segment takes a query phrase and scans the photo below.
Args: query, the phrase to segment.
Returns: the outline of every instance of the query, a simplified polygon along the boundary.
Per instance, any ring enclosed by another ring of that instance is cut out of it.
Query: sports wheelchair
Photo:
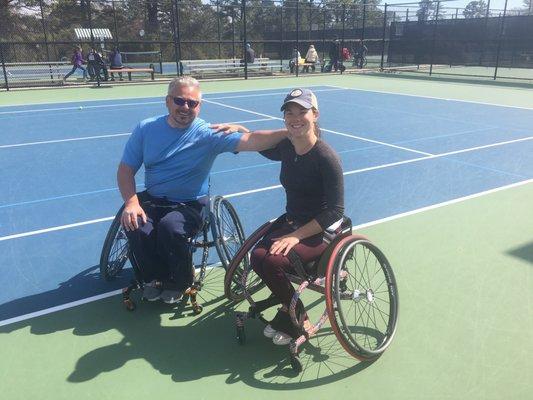
[[[324,240],[328,243],[328,247],[319,259],[304,266],[295,252],[289,252],[288,256],[293,266],[293,273],[287,273],[289,280],[298,285],[289,307],[290,318],[301,335],[289,343],[290,361],[293,370],[299,373],[302,369],[298,356],[300,346],[320,330],[328,318],[333,331],[343,348],[352,356],[362,361],[371,361],[377,359],[391,343],[396,330],[399,303],[397,285],[391,266],[382,252],[364,236],[352,233],[352,225],[350,219],[345,217],[337,230],[327,230],[324,235]],[[226,297],[237,302],[246,299],[250,304],[248,312],[235,312],[237,341],[241,344],[245,343],[244,321],[250,318],[256,318],[267,324],[268,322],[262,315],[263,311],[281,302],[273,295],[263,300],[258,301],[253,298],[264,286],[261,280],[250,267],[251,251],[260,240],[285,218],[284,214],[277,219],[264,224],[248,237],[231,262],[225,276],[224,289]],[[298,320],[296,316],[296,307],[299,297],[306,288],[325,295],[326,308],[314,325],[304,330],[304,320]]]
[[[231,260],[244,242],[244,234],[241,222],[234,208],[228,200],[221,196],[216,196],[205,204],[202,210],[202,225],[197,235],[190,239],[189,254],[189,262],[194,272],[193,284],[184,293],[182,303],[186,303],[189,298],[194,314],[200,314],[204,308],[196,301],[197,294],[202,288],[208,267],[209,249],[214,246],[218,254],[222,266],[227,269]],[[127,236],[120,222],[124,204],[118,211],[109,229],[102,249],[99,266],[101,276],[108,281],[114,279],[120,272],[129,259],[134,272],[134,277],[129,286],[122,290],[123,302],[128,311],[132,311],[136,308],[136,304],[131,298],[131,294],[134,290],[143,289],[144,285],[142,267],[136,260],[134,255],[129,246]],[[139,194],[142,207],[161,207],[178,209],[181,205],[156,205],[149,201],[142,201],[142,194]],[[202,248],[201,261],[197,269],[193,261],[193,252]],[[208,240],[210,230],[212,239]]]

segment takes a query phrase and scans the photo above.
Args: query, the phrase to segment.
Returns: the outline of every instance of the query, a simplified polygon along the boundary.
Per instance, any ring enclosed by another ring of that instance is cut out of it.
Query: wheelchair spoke
[[[382,253],[369,242],[356,239],[348,243],[339,251],[336,261],[340,264],[330,285],[333,284],[335,325],[337,324],[341,341],[346,349],[364,358],[373,357],[374,354],[380,354],[389,344],[395,329],[397,306],[396,288],[393,275],[387,263],[382,261]]]

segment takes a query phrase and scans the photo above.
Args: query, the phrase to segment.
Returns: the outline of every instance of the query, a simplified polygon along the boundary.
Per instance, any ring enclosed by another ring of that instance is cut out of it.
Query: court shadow
[[[195,381],[207,376],[226,375],[225,384],[241,382],[253,387],[277,390],[294,390],[331,383],[360,372],[372,364],[359,362],[344,351],[329,328],[321,331],[308,343],[303,345],[300,357],[304,371],[298,375],[291,369],[287,346],[275,346],[262,335],[263,325],[258,321],[250,321],[246,328],[247,342],[243,347],[235,341],[234,305],[221,297],[206,300],[203,314],[194,316],[162,303],[141,303],[134,312],[128,312],[121,305],[120,296],[114,296],[90,304],[86,304],[49,315],[11,325],[13,331],[30,326],[31,334],[44,335],[63,330],[71,330],[75,336],[94,336],[106,333],[93,341],[116,342],[95,348],[80,356],[73,370],[66,378],[68,382],[75,383],[87,382],[102,374],[129,367],[125,366],[129,361],[142,360],[160,374],[167,376],[175,382]],[[0,328],[0,333],[8,331],[10,326]]]
[[[87,268],[66,281],[59,283],[57,288],[39,293],[23,297],[1,304],[0,305],[0,321],[44,310],[105,293],[127,286],[133,276],[131,269],[124,269],[116,279],[111,282],[107,282],[100,278],[99,266],[95,265]]]
[[[533,242],[531,242],[524,245],[508,251],[507,254],[509,254],[517,258],[519,258],[533,264]]]

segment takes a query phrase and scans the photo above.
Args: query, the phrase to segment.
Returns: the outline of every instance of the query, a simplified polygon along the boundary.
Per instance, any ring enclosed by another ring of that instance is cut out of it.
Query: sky
[[[463,8],[472,0],[457,0],[455,1],[451,1],[447,2],[446,7],[456,7]],[[523,5],[523,0],[508,0],[508,9],[525,8],[524,3]],[[503,9],[505,4],[505,0],[491,0],[490,9]],[[417,0],[382,0],[382,4],[391,4],[400,3],[413,2]],[[414,8],[419,8],[415,5],[413,5]],[[442,3],[443,5],[446,3]]]

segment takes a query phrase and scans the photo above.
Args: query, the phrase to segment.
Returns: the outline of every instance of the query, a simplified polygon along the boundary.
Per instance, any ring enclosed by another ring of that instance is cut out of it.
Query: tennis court
[[[322,135],[341,155],[345,177],[346,212],[357,230],[369,236],[387,254],[398,280],[400,299],[399,329],[391,347],[374,364],[361,363],[344,353],[327,324],[302,352],[303,373],[297,376],[292,373],[285,348],[278,348],[262,337],[262,325],[250,323],[244,348],[235,343],[232,313],[234,306],[223,298],[221,270],[203,295],[206,306],[201,316],[182,315],[174,308],[161,304],[144,303],[132,314],[123,309],[117,291],[132,278],[128,269],[113,283],[101,281],[98,271],[99,254],[110,222],[121,202],[115,179],[116,167],[131,130],[140,119],[164,113],[164,85],[117,88],[0,93],[0,166],[4,172],[0,177],[0,262],[4,286],[0,294],[0,328],[3,398],[115,398],[155,396],[184,396],[196,398],[319,398],[369,396],[379,399],[467,398],[472,399],[528,398],[532,388],[532,312],[533,216],[533,104],[527,91],[512,88],[410,81],[368,76],[332,76],[324,79],[308,78],[205,83],[201,117],[210,122],[238,122],[254,130],[282,127],[279,107],[286,92],[296,85],[311,88],[319,98]],[[227,196],[235,207],[248,234],[265,221],[283,213],[284,195],[278,181],[279,165],[252,152],[218,157],[211,178],[211,193]],[[320,312],[323,304],[312,296],[305,302]],[[142,173],[136,181],[142,189]]]

